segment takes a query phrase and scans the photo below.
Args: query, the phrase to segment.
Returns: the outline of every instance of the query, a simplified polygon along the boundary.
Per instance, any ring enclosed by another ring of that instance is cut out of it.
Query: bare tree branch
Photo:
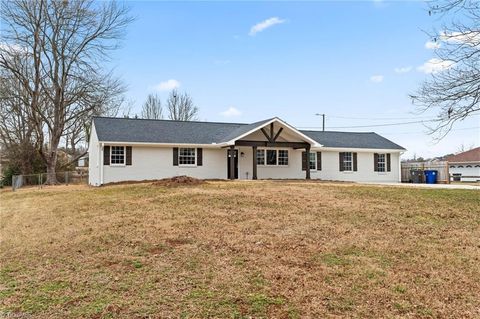
[[[178,91],[175,89],[170,92],[167,102],[168,118],[172,120],[185,121],[190,121],[198,119],[198,109],[193,102],[192,98],[186,93],[179,94]]]

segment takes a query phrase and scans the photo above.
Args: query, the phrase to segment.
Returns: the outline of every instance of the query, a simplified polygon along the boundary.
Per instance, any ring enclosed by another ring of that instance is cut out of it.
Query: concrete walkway
[[[461,189],[476,190],[480,191],[480,185],[478,186],[465,184],[467,185],[457,184],[426,184],[404,183],[383,183],[369,182],[366,182],[362,183],[357,183],[360,184],[375,185],[382,186],[393,186],[402,187],[419,188],[423,188],[446,189]]]

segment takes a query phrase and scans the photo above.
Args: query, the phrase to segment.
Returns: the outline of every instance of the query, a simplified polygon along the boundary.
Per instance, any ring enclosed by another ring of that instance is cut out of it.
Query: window
[[[179,165],[182,165],[191,166],[196,164],[196,152],[195,148],[179,148]]]
[[[278,165],[284,165],[284,166],[288,165],[288,150],[279,150],[278,153]]]
[[[257,155],[256,153],[257,159],[257,164],[260,165],[265,165],[265,150],[261,149],[262,150],[257,150]]]
[[[352,152],[344,152],[343,155],[343,170],[346,171],[352,171]]]
[[[470,165],[466,165],[466,168],[472,168],[472,166]]]
[[[256,154],[257,158],[257,165],[278,166],[288,166],[289,164],[288,150],[282,150],[262,149],[258,149]]]
[[[453,165],[451,165],[450,168],[455,168],[455,166]]]
[[[123,146],[111,146],[111,153],[110,164],[113,165],[125,165],[125,147]]]
[[[275,150],[267,150],[266,163],[268,165],[277,165],[277,151]]]
[[[386,155],[384,154],[378,154],[377,171],[380,172],[385,172],[386,170]]]
[[[311,170],[315,170],[318,168],[316,167],[317,161],[317,156],[316,152],[310,152],[309,155],[309,165]]]

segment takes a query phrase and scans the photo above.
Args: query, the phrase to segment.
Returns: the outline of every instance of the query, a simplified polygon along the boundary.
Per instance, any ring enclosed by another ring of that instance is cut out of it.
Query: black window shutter
[[[126,165],[132,165],[132,147],[130,146],[126,146]]]
[[[173,148],[173,166],[178,166],[178,148]]]
[[[357,154],[355,151],[353,154],[352,152],[353,158],[353,171],[357,171]]]
[[[343,161],[344,157],[344,153],[342,152],[340,152],[339,155],[339,169],[340,171],[344,171]]]
[[[322,161],[321,152],[317,152],[317,170],[321,170],[322,168]]]
[[[306,171],[307,165],[307,156],[305,151],[303,151],[302,154],[302,170],[305,171]]]
[[[378,153],[374,153],[374,171],[377,172],[378,170],[378,163],[379,155]]]
[[[386,155],[386,168],[387,172],[390,172],[391,170],[391,155],[392,154],[388,153]]]
[[[104,146],[104,165],[110,165],[110,146]]]
[[[197,166],[202,166],[203,164],[203,149],[201,148],[197,148]]]

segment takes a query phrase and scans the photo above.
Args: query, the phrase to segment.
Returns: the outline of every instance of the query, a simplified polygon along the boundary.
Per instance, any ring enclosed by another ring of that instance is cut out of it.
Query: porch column
[[[257,146],[253,146],[252,148],[253,156],[253,163],[252,174],[252,178],[253,180],[257,180],[257,155],[256,157],[257,151]]]
[[[309,145],[305,148],[306,152],[306,179],[309,180],[311,179],[310,172],[310,145]]]
[[[235,146],[233,145],[231,145],[229,151],[229,155],[230,155],[229,159],[230,163],[230,179],[233,180],[235,179],[235,163],[234,152]]]

